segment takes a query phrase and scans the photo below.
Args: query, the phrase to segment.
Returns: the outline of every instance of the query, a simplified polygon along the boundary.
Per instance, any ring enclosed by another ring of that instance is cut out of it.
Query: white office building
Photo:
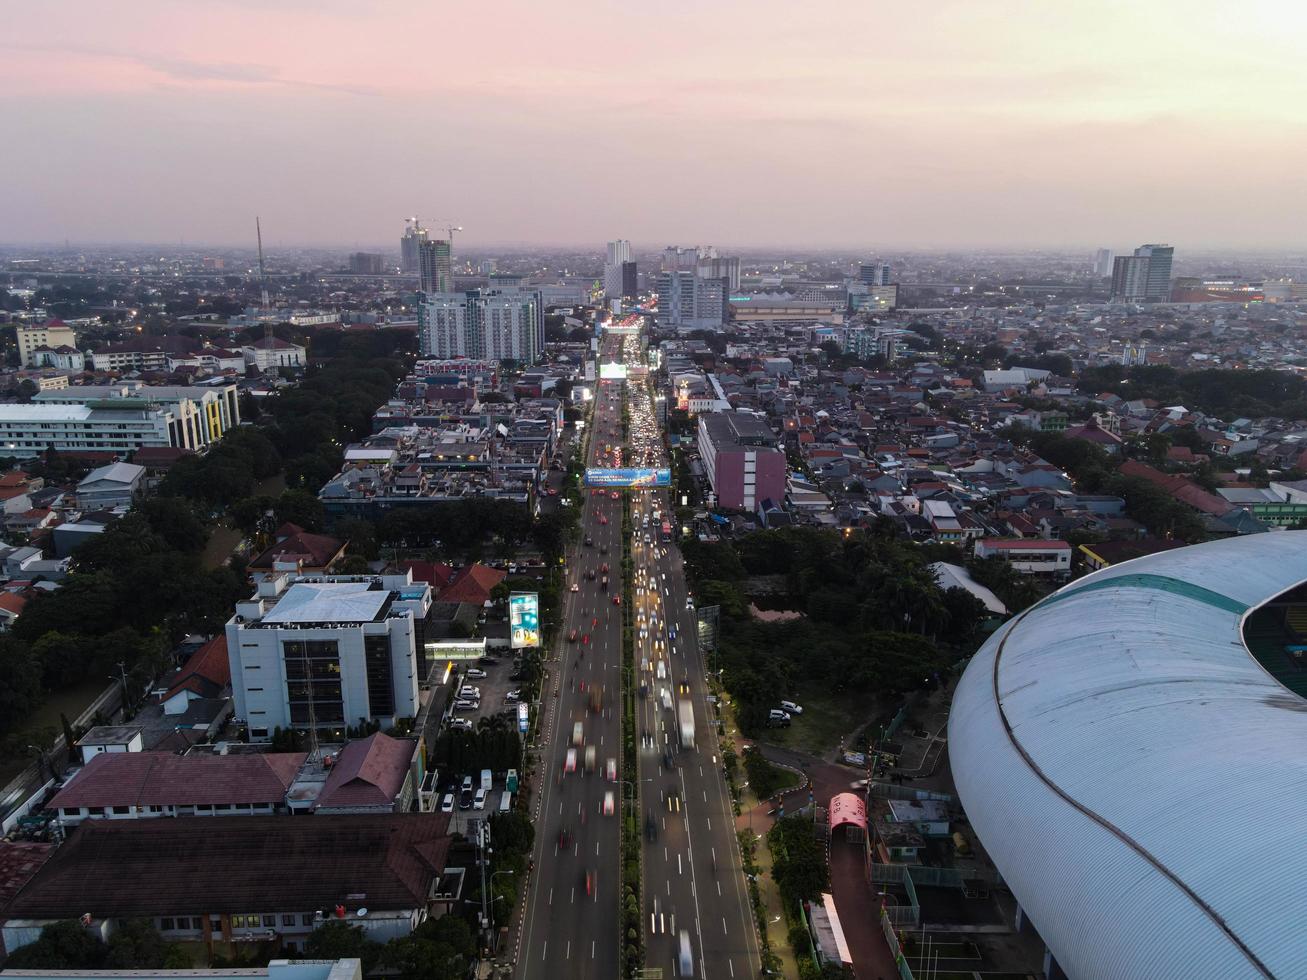
[[[657,315],[660,322],[685,329],[719,329],[723,324],[727,298],[723,279],[702,279],[693,271],[663,271],[658,278],[659,311]]]
[[[399,719],[415,717],[418,709],[417,634],[431,607],[431,588],[406,574],[378,576],[274,576],[260,583],[253,598],[239,604],[226,629],[236,719],[246,722],[251,741],[267,741],[276,728],[341,730],[364,721],[390,726]]]
[[[103,408],[136,407],[159,410],[164,413],[169,431],[170,446],[198,450],[220,439],[222,435],[240,423],[238,390],[234,384],[195,386],[151,386],[134,380],[111,385],[71,387],[38,393],[34,398],[35,403],[54,405],[82,405],[98,409]]]
[[[624,296],[623,283],[623,265],[631,261],[631,251],[630,242],[626,240],[616,240],[607,243],[603,275],[604,296],[608,299],[620,299]]]
[[[179,445],[173,441],[174,429],[172,416],[162,408],[142,405],[107,408],[89,406],[85,404],[0,404],[0,455],[25,459],[35,457],[52,447],[59,451],[74,452],[96,451],[125,454],[142,447],[165,447]]]

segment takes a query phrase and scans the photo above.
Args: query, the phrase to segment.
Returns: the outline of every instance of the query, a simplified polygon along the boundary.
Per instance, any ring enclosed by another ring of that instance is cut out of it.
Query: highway
[[[636,529],[633,543],[636,632],[636,681],[643,693],[638,705],[646,926],[646,967],[662,970],[663,977],[757,977],[762,966],[736,836],[733,810],[723,771],[702,657],[698,647],[695,611],[691,608],[679,549],[660,539],[663,519],[675,524],[669,489],[636,495],[632,506]],[[628,391],[632,426],[632,466],[668,466],[648,390],[634,385]],[[693,745],[682,745],[679,716],[683,703],[694,713]],[[690,970],[682,961],[682,930],[688,935]]]
[[[558,656],[540,696],[544,713],[541,744],[542,781],[535,814],[534,865],[514,975],[521,978],[555,977],[612,979],[618,976],[619,815],[622,785],[607,778],[608,759],[620,760],[620,711],[621,611],[611,599],[622,594],[621,563],[622,503],[607,492],[583,491],[581,530],[583,541],[570,554]],[[615,381],[600,384],[591,424],[591,443],[586,466],[600,465],[606,440],[599,433],[621,425],[621,385]],[[615,807],[611,816],[603,812],[605,799],[610,793]],[[579,722],[584,744],[573,744],[573,729]],[[569,771],[568,749],[574,749],[575,771]],[[586,759],[593,748],[594,770],[587,772]],[[604,564],[609,567],[607,591],[602,586]],[[600,710],[591,710],[597,689]]]

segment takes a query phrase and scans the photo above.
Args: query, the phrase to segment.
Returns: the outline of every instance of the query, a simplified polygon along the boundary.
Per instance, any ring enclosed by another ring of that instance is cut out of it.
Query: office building
[[[76,347],[76,333],[59,319],[52,319],[43,324],[35,325],[19,325],[16,329],[20,359],[22,367],[36,367],[42,365],[36,354],[37,348],[45,348],[53,350]]]
[[[159,409],[164,413],[170,437],[168,444],[183,449],[199,450],[218,440],[228,431],[240,423],[238,389],[233,383],[202,386],[151,386],[134,380],[113,385],[95,386],[79,386],[40,392],[32,399],[35,404],[98,408],[130,408]]]
[[[1168,245],[1150,244],[1136,248],[1132,256],[1116,256],[1113,263],[1111,297],[1114,302],[1156,302],[1169,300],[1173,252],[1173,247]]]
[[[375,576],[275,576],[259,583],[254,597],[239,604],[225,628],[236,718],[247,723],[250,741],[268,741],[275,730],[319,728],[336,732],[364,721],[390,727],[399,719],[416,717],[418,705],[418,623],[426,620],[432,601],[430,585],[413,582],[410,574]]]
[[[424,358],[468,358],[499,361],[512,360],[522,364],[537,363],[543,349],[543,302],[539,292],[528,287],[474,290],[465,293],[441,292],[424,295],[419,310],[419,351]]]
[[[675,246],[668,246],[663,250],[660,268],[660,272],[694,271],[700,258],[700,250],[696,248],[686,248]]]
[[[624,297],[623,286],[623,266],[631,260],[630,242],[626,240],[615,240],[607,243],[605,259],[603,270],[603,282],[605,298],[610,299],[619,299]]]
[[[452,291],[452,260],[451,243],[447,239],[422,240],[419,246],[419,261],[420,291],[424,293],[447,293]]]
[[[637,263],[633,261],[622,262],[621,272],[622,280],[622,299],[635,299],[638,294],[638,276]]]
[[[126,454],[143,447],[168,447],[180,445],[174,439],[181,439],[175,419],[163,407],[138,404],[131,407],[93,408],[85,404],[33,404],[0,404],[0,455],[26,459],[38,456],[50,448],[73,454],[90,451]]]
[[[720,329],[724,322],[728,295],[722,279],[700,279],[694,271],[664,271],[658,277],[659,310],[657,315],[659,322],[685,329]]]
[[[704,468],[716,498],[716,506],[754,511],[762,501],[782,502],[785,496],[787,467],[785,454],[777,446],[777,438],[763,418],[744,412],[729,411],[701,414],[698,418],[698,443]]]
[[[1093,273],[1096,278],[1103,279],[1109,278],[1112,274],[1114,254],[1111,249],[1101,248],[1096,251],[1093,263]]]
[[[350,273],[364,275],[381,275],[384,270],[384,258],[380,253],[358,252],[350,254],[349,261]]]
[[[859,264],[859,280],[868,286],[882,286],[889,285],[891,272],[890,267],[887,263],[874,262]]]
[[[401,240],[401,268],[403,272],[411,274],[419,271],[420,263],[419,253],[421,244],[428,240],[428,231],[422,228],[418,219],[414,217],[406,220],[406,228]]]

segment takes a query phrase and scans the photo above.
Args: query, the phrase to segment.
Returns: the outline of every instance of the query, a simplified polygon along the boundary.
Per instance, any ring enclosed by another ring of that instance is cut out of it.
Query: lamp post
[[[495,950],[494,903],[495,899],[493,899],[488,903],[490,934],[490,947],[493,954]],[[503,875],[513,876],[515,873],[512,869],[493,872],[490,876],[489,883],[489,887],[493,889],[493,880],[496,876]]]

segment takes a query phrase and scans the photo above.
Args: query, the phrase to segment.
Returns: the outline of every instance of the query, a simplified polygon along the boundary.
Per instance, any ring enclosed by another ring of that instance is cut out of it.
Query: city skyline
[[[1307,177],[1307,136],[1295,115],[1307,85],[1298,61],[1307,13],[1297,8],[1252,4],[1233,17],[1208,17],[1194,4],[1026,6],[938,3],[926,11],[886,11],[847,3],[819,22],[785,5],[675,6],[640,22],[610,4],[590,4],[565,22],[530,4],[510,3],[496,11],[494,60],[476,43],[407,57],[396,46],[409,38],[477,35],[492,24],[468,10],[412,11],[408,6],[230,2],[199,8],[142,2],[129,20],[111,10],[57,2],[14,12],[0,75],[11,122],[9,171],[0,196],[6,242],[248,242],[253,214],[261,214],[275,244],[348,246],[395,242],[409,213],[464,225],[463,246],[601,244],[619,234],[637,244],[697,240],[738,247],[787,244],[802,248],[1079,248],[1160,239],[1192,247],[1292,247],[1300,242]],[[834,47],[832,27],[868,43],[853,53]],[[1257,132],[1255,154],[1233,132]],[[163,55],[150,38],[174,42]]]

